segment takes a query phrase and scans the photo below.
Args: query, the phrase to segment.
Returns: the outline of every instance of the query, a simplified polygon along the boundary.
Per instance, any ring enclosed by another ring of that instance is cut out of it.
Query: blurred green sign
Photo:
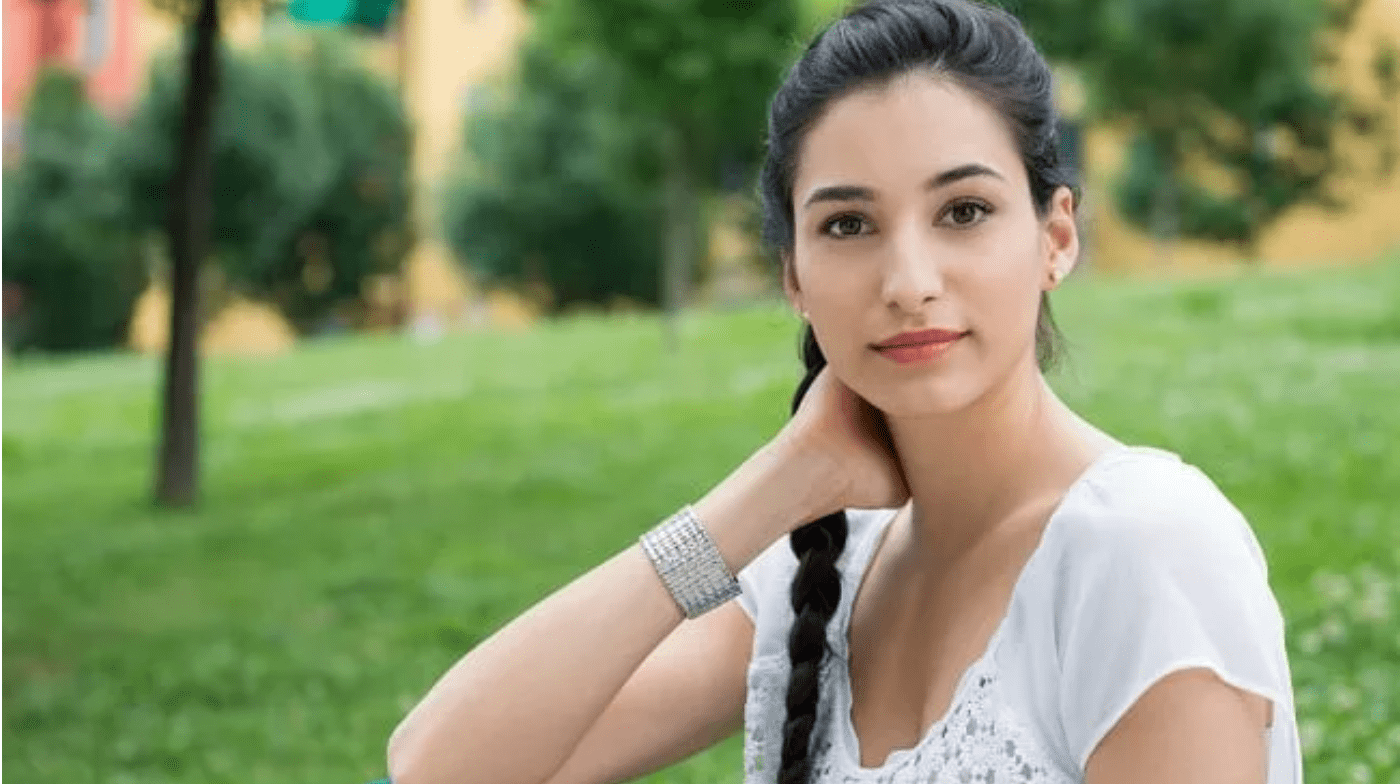
[[[291,0],[288,5],[288,15],[301,22],[359,25],[378,31],[384,28],[397,0]]]

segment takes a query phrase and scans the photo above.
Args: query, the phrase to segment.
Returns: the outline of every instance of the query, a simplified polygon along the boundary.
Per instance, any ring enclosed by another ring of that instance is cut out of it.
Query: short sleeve
[[[738,573],[737,578],[741,588],[741,595],[735,599],[755,624],[766,595],[776,588],[786,593],[790,586],[792,572],[796,559],[791,550],[788,536],[783,536],[774,542]]]
[[[1060,664],[1059,707],[1067,748],[1081,771],[1100,741],[1148,688],[1173,671],[1196,667],[1207,667],[1229,684],[1261,695],[1274,702],[1273,727],[1291,721],[1292,699],[1281,612],[1268,583],[1264,555],[1242,514],[1202,474],[1199,481],[1167,482],[1146,502],[1135,502],[1126,513],[1097,515],[1074,532],[1057,599],[1056,637]]]

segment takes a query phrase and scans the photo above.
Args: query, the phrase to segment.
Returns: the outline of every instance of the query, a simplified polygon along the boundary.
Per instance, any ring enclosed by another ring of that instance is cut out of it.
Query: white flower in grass
[[[1388,620],[1391,614],[1391,605],[1397,591],[1397,584],[1372,567],[1366,566],[1361,571],[1359,578],[1361,589],[1361,595],[1354,605],[1355,615],[1362,620],[1379,623]]]
[[[1397,745],[1384,738],[1380,738],[1371,744],[1368,755],[1368,760],[1380,769],[1392,768],[1397,761]]]
[[[1320,751],[1323,746],[1324,736],[1324,724],[1318,719],[1305,719],[1299,723],[1299,735],[1304,755],[1311,756]]]
[[[1312,586],[1322,599],[1325,605],[1332,606],[1345,603],[1351,596],[1352,587],[1349,580],[1345,575],[1333,572],[1319,571],[1312,577]]]
[[[1346,684],[1337,684],[1329,691],[1328,700],[1328,705],[1331,710],[1339,712],[1348,712],[1356,708],[1360,702],[1360,695],[1357,690]]]
[[[1302,633],[1299,637],[1299,647],[1305,654],[1312,655],[1317,653],[1321,650],[1323,643],[1321,631],[1316,628],[1312,628]]]
[[[1318,629],[1324,641],[1329,643],[1341,641],[1345,638],[1347,629],[1341,618],[1333,614],[1329,614]]]

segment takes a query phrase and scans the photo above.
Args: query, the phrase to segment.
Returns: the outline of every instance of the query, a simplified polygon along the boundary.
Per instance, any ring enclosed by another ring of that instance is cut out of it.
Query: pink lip
[[[900,364],[932,360],[946,353],[965,333],[961,333],[944,330],[928,330],[919,332],[904,333],[873,347],[882,354]]]
[[[965,333],[956,331],[940,329],[927,330],[902,333],[879,343],[874,344],[873,348],[880,349],[898,346],[916,345],[939,342],[949,342],[960,337]]]

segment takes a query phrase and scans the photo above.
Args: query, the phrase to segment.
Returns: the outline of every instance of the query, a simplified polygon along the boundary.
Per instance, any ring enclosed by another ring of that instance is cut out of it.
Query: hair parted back
[[[896,77],[918,69],[949,80],[993,106],[1012,132],[1028,175],[1030,195],[1037,214],[1044,217],[1059,186],[1078,191],[1071,173],[1060,164],[1051,70],[1015,18],[1006,12],[971,0],[871,0],[856,7],[817,35],[788,74],[770,103],[766,159],[760,177],[764,243],[777,251],[782,263],[791,264],[795,240],[793,189],[803,140],[833,101],[860,89],[886,84]],[[827,650],[826,628],[841,599],[841,579],[836,564],[845,546],[848,529],[844,510],[794,529],[789,540],[799,564],[790,589],[795,620],[788,637],[790,667],[778,784],[807,784],[811,778],[810,744],[817,713],[819,673]],[[1042,370],[1055,365],[1062,341],[1044,293],[1035,332],[1037,357]],[[803,325],[800,355],[807,370],[791,401],[794,414],[826,361],[810,324]]]

